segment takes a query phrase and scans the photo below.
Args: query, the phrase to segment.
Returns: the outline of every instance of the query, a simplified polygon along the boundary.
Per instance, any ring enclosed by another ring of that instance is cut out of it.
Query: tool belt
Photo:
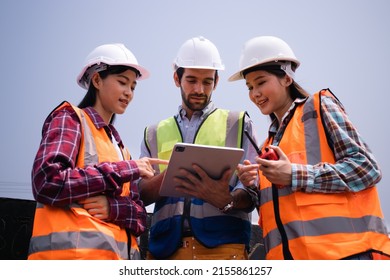
[[[248,260],[248,255],[244,244],[223,244],[218,246],[214,248],[210,248],[206,247],[199,242],[193,237],[184,237],[181,242],[180,246],[174,254],[166,259],[177,260],[230,260]],[[147,259],[154,259],[152,255],[149,252],[147,255]]]

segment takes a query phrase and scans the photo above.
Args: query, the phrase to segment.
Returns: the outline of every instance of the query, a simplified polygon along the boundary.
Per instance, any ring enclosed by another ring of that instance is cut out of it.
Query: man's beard
[[[202,111],[209,103],[211,98],[211,94],[209,97],[205,94],[191,94],[186,98],[185,94],[182,89],[181,91],[182,99],[186,107],[192,111]],[[189,101],[189,99],[193,96],[200,97],[204,98],[202,103],[198,103],[194,104]]]

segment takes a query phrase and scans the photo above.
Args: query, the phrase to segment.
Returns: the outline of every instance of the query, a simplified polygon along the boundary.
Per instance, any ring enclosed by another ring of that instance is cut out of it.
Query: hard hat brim
[[[214,66],[209,66],[211,67],[207,66],[179,66],[174,63],[173,66],[173,70],[175,71],[179,68],[195,69],[199,69],[216,70],[225,70],[225,67],[222,65],[218,67]]]
[[[140,72],[140,76],[138,76],[136,80],[142,80],[146,79],[150,77],[150,73],[147,69],[142,66],[137,64],[125,63],[111,63],[108,65],[113,66],[117,66],[121,65],[122,66],[128,66],[134,68]],[[83,77],[87,69],[92,66],[96,64],[97,63],[93,63],[85,66],[77,77],[77,84],[81,87],[88,90],[87,86],[82,82]]]
[[[240,70],[229,77],[228,80],[230,82],[239,80],[244,79],[243,75],[242,74],[244,71],[253,67],[258,66],[272,62],[285,61],[289,61],[293,62],[296,66],[295,69],[297,69],[299,67],[300,63],[298,60],[295,60],[290,57],[286,58],[281,57],[277,59],[279,60],[277,61],[276,61],[273,59],[266,60],[259,62],[261,63],[256,63],[252,65],[246,67]]]

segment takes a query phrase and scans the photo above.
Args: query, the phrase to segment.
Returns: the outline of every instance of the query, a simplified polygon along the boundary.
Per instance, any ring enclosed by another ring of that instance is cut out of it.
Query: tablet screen
[[[174,147],[160,190],[160,196],[181,197],[187,196],[176,190],[177,184],[173,180],[174,177],[180,177],[179,169],[184,168],[190,171],[193,171],[192,164],[196,164],[206,171],[209,176],[214,179],[219,179],[226,169],[230,168],[234,171],[241,160],[244,153],[243,149],[238,148],[215,146],[202,145],[186,143],[177,143]]]

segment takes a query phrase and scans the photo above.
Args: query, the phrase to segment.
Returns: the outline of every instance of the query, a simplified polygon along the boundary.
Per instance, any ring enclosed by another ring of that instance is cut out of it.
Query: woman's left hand
[[[80,203],[86,211],[87,210],[90,215],[96,218],[103,220],[107,220],[109,216],[109,205],[107,197],[103,195],[99,195],[99,196],[90,197],[86,199],[79,201],[79,205]]]

